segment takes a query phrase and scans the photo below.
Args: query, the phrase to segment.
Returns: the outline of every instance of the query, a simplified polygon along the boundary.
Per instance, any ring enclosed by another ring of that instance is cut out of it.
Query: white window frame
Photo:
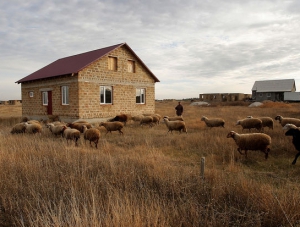
[[[69,86],[61,86],[61,91],[62,101],[62,105],[69,105]]]
[[[34,92],[32,91],[29,92],[29,96],[30,98],[34,97]]]
[[[136,104],[145,104],[145,98],[146,100],[145,94],[146,96],[146,89],[144,88],[136,88]]]
[[[48,106],[48,93],[49,92],[45,91],[43,92],[42,93],[42,102],[44,106]]]
[[[113,102],[113,86],[100,86],[100,104],[112,104]],[[107,97],[108,93],[104,91],[109,91],[109,90],[111,91],[110,98],[110,102],[108,101],[109,97]]]

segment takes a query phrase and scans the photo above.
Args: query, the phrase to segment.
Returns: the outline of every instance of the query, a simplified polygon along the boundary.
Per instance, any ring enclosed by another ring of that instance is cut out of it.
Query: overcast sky
[[[300,90],[300,0],[250,0],[246,1],[236,0],[202,0],[186,1],[140,0],[62,0],[25,0],[0,1],[0,100],[21,99],[21,85],[15,82],[54,61],[61,58],[117,44],[126,42],[156,76],[160,81],[156,86],[156,99],[164,99],[173,98],[177,99],[199,97],[200,93],[238,92],[250,94],[255,80],[287,79],[296,79],[296,88]]]

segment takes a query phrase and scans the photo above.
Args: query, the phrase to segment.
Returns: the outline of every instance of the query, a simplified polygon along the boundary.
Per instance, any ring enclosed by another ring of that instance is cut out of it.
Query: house
[[[114,116],[121,113],[136,114],[149,113],[155,113],[155,83],[160,81],[157,78],[129,46],[125,43],[115,45],[80,54],[59,59],[23,78],[15,83],[21,83],[22,97],[22,116],[30,117],[34,119],[47,118],[48,115],[58,115],[61,120],[67,121],[79,119],[85,119],[106,118]]]
[[[257,101],[269,100],[276,101],[284,101],[284,92],[294,92],[296,91],[295,80],[293,79],[285,79],[281,80],[273,80],[255,81],[255,82],[252,88],[252,99],[256,100]]]
[[[236,93],[202,93],[204,94],[200,94],[199,97],[200,101],[210,102],[213,101],[223,102],[232,101],[243,101],[247,99],[251,98],[251,96],[250,94]]]

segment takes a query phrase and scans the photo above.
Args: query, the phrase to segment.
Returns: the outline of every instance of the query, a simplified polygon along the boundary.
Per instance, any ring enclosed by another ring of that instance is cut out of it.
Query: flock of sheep
[[[88,121],[77,121],[70,123],[64,123],[59,121],[55,121],[50,123],[45,123],[46,127],[55,135],[59,135],[66,138],[67,142],[70,140],[74,141],[77,147],[79,138],[83,133],[84,141],[88,140],[91,146],[94,142],[96,149],[100,138],[100,131],[99,127],[104,127],[106,130],[106,134],[113,131],[118,131],[120,135],[123,135],[123,128],[129,120],[137,122],[142,126],[147,124],[150,128],[158,124],[163,120],[169,132],[178,131],[187,133],[186,125],[182,116],[174,117],[170,117],[166,116],[162,118],[159,114],[140,115],[131,117],[130,115],[120,114],[111,119],[106,122],[102,122],[97,126],[92,126]],[[241,125],[243,130],[248,129],[249,133],[241,134],[231,131],[227,134],[227,138],[233,138],[238,147],[238,152],[245,155],[247,158],[247,150],[259,150],[265,153],[265,159],[267,159],[271,143],[271,137],[263,132],[265,126],[273,130],[273,119],[269,117],[265,117],[253,118],[252,116],[248,116],[247,118],[237,121],[236,125]],[[294,118],[285,118],[279,115],[274,118],[279,121],[284,130],[287,130],[285,134],[287,136],[292,136],[293,138],[292,142],[298,152],[292,164],[295,164],[297,159],[300,155],[300,119]],[[17,124],[12,128],[11,133],[41,133],[43,127],[41,122],[36,120],[27,120],[26,122],[22,122]],[[225,127],[225,121],[220,118],[209,118],[202,116],[201,121],[204,121],[207,127]],[[250,134],[251,129],[256,129],[258,132]],[[241,153],[244,149],[245,153]]]

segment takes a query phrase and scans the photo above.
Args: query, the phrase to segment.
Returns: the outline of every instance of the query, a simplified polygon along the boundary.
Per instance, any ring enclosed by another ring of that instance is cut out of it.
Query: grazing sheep
[[[223,119],[219,118],[214,118],[208,119],[207,117],[203,116],[202,115],[201,121],[204,121],[207,127],[211,127],[209,128],[216,127],[223,127],[224,129],[225,121]]]
[[[134,115],[136,116],[132,116],[132,120],[135,122],[139,122],[140,124],[141,119],[145,116],[143,115]]]
[[[292,128],[295,129],[300,129],[300,127],[298,127],[293,124],[287,124],[281,129],[286,130],[288,130]]]
[[[42,125],[42,122],[37,120],[30,120],[26,122],[29,124],[37,124]]]
[[[262,121],[260,119],[254,118],[246,118],[242,120],[238,120],[236,124],[237,125],[241,125],[242,127],[242,132],[245,129],[249,129],[249,133],[252,128],[256,128],[258,131],[262,131],[263,127],[262,129]]]
[[[113,118],[108,121],[110,122],[114,122],[116,121],[123,122],[125,126],[126,124],[126,123],[128,120],[128,115],[124,114],[120,114],[118,115]]]
[[[268,127],[268,128],[273,130],[273,127],[274,123],[272,118],[270,117],[256,117],[262,121],[262,127]],[[252,116],[248,116],[247,118],[253,118]]]
[[[293,137],[292,142],[295,148],[298,152],[295,157],[292,163],[294,165],[296,163],[297,159],[300,155],[300,129],[298,128],[290,128],[285,134],[285,136],[291,136]]]
[[[168,134],[171,130],[171,135],[173,130],[175,131],[179,131],[180,134],[182,130],[183,132],[187,133],[187,129],[184,121],[176,120],[178,121],[168,121],[170,120],[166,117],[165,117],[163,118],[166,125],[168,129]]]
[[[141,126],[145,125],[149,125],[149,127],[152,127],[153,125],[153,117],[149,116],[145,116],[141,119],[140,124]]]
[[[270,152],[271,138],[269,135],[262,133],[239,134],[233,131],[232,131],[228,133],[227,138],[233,138],[237,145],[238,145],[238,149],[239,153],[243,155],[242,150],[245,150],[245,155],[247,159],[247,151],[250,150],[259,150],[265,153],[265,159],[269,158],[268,157],[268,153]]]
[[[285,118],[280,115],[277,115],[275,118],[276,121],[277,119],[283,128],[286,124],[294,124],[295,126],[300,127],[300,119],[294,118]]]
[[[170,121],[184,121],[183,117],[182,116],[178,116],[172,117],[164,116],[164,120],[166,118]]]
[[[48,123],[46,126],[52,133],[53,134],[56,136],[59,135],[63,136],[64,128],[65,125],[56,125],[53,123]]]
[[[105,135],[109,132],[111,133],[113,131],[119,131],[119,134],[123,134],[122,129],[124,126],[122,122],[102,122],[98,125],[101,127],[101,126],[105,127],[107,131]]]
[[[160,118],[158,116],[154,115],[152,115],[153,121],[154,124],[157,125],[160,123]]]
[[[14,125],[10,133],[12,134],[19,133],[25,133],[26,127],[24,122],[20,122],[22,123],[16,123],[18,124]]]
[[[83,127],[84,139],[85,141],[88,140],[90,141],[90,146],[92,147],[91,141],[92,142],[96,143],[95,144],[96,149],[97,147],[97,145],[101,134],[99,130],[95,128],[90,128],[89,130],[85,124]]]
[[[28,133],[33,133],[33,134],[37,133],[41,133],[42,131],[42,126],[40,124],[36,124],[32,123],[34,124],[28,124],[30,123],[26,122],[24,124],[26,128],[25,132]]]
[[[63,137],[66,138],[67,142],[67,144],[69,140],[73,140],[75,142],[75,146],[78,146],[78,142],[77,144],[78,139],[80,139],[80,131],[76,129],[71,128],[67,128],[67,126],[63,126],[64,130],[63,131]]]
[[[154,121],[156,124],[160,124],[160,121],[162,117],[160,116],[162,115],[156,114],[143,114],[143,116],[150,116],[154,118],[155,118]],[[157,119],[159,120],[156,120]]]
[[[66,126],[71,128],[79,130],[82,134],[83,132],[83,126],[86,125],[88,129],[93,127],[92,126],[90,123],[86,122],[74,122],[72,123],[67,123]]]

